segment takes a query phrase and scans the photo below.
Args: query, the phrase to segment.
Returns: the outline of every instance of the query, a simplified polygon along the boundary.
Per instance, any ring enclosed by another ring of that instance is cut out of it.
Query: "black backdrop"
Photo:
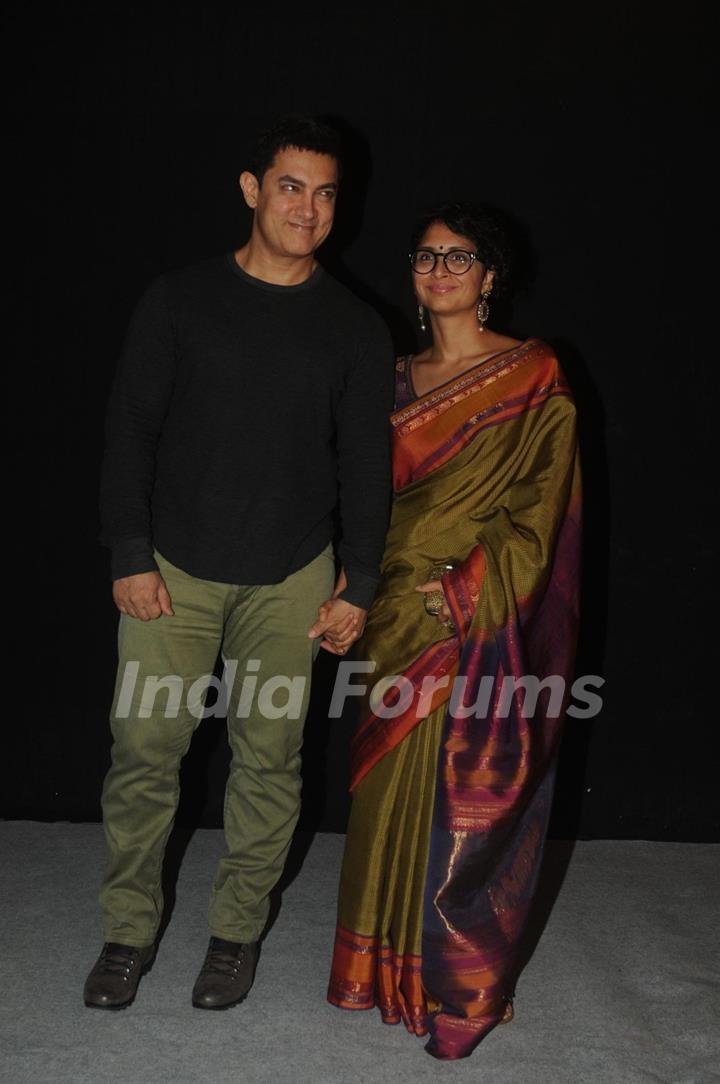
[[[109,594],[107,554],[97,546],[96,500],[104,403],[131,307],[153,274],[239,245],[249,224],[236,183],[252,133],[282,113],[296,110],[336,115],[348,128],[351,151],[335,235],[324,257],[330,268],[382,311],[401,351],[417,346],[405,256],[409,224],[417,207],[439,197],[474,196],[507,208],[528,232],[536,254],[536,281],[507,317],[503,329],[543,337],[556,346],[580,405],[586,494],[583,623],[578,671],[605,677],[603,711],[591,722],[567,722],[552,827],[555,836],[705,840],[718,838],[717,787],[710,748],[716,724],[709,643],[714,566],[710,560],[710,412],[716,351],[709,280],[715,262],[709,234],[716,195],[708,175],[711,36],[697,4],[686,3],[666,15],[660,5],[495,3],[443,6],[393,4],[347,14],[326,5],[279,10],[272,20],[239,5],[176,5],[167,10],[67,4],[48,22],[12,12],[5,17],[8,59],[17,61],[6,98],[6,168],[19,182],[5,201],[15,250],[8,322],[17,329],[7,370],[12,448],[6,531],[14,547],[5,592],[12,653],[7,669],[2,769],[5,816],[97,820],[101,783],[108,761],[116,618]],[[305,749],[305,825],[344,829],[349,722],[327,723],[324,709],[335,662],[325,655],[320,661]],[[184,766],[181,821],[218,826],[227,754],[220,721],[203,723]]]

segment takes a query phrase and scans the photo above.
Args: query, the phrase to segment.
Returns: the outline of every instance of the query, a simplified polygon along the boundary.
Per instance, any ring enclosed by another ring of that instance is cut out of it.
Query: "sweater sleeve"
[[[157,445],[172,392],[176,370],[175,336],[165,277],[161,276],[152,282],[136,306],[129,325],[110,396],[106,419],[105,444],[100,493],[101,542],[112,549],[112,579],[157,569],[154,559],[150,502],[154,482]]]
[[[380,580],[380,567],[389,519],[391,491],[389,419],[393,401],[394,357],[389,333],[379,318],[373,316],[370,333],[360,348],[337,411],[337,436],[340,522],[341,527],[340,558],[347,577],[347,586],[339,597],[364,609],[369,609]]]

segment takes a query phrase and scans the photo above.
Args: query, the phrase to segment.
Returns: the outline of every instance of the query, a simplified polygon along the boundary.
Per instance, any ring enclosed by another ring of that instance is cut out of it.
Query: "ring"
[[[424,593],[424,604],[426,613],[432,616],[437,616],[442,612],[442,608],[445,601],[444,595],[441,590],[433,590]]]

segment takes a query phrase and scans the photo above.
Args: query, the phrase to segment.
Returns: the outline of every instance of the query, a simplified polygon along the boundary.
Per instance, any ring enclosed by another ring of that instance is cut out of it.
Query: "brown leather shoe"
[[[192,1005],[198,1008],[209,1009],[226,1009],[241,1002],[246,996],[252,986],[258,953],[258,942],[240,943],[228,941],[215,937],[211,937],[206,957],[192,992]]]
[[[130,1005],[134,999],[141,976],[150,970],[154,961],[155,946],[138,947],[111,942],[106,942],[98,959],[87,978],[84,989],[84,1001],[86,1006],[109,1009],[121,1009]]]

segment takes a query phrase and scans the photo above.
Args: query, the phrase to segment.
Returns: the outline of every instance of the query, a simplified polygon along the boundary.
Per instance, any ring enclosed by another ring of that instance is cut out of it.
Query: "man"
[[[311,118],[288,118],[260,136],[252,169],[239,177],[242,194],[254,213],[250,239],[240,250],[156,278],[138,304],[130,326],[110,401],[101,498],[103,538],[112,548],[113,597],[120,611],[118,676],[112,714],[113,754],[102,795],[108,858],[101,890],[105,945],[84,986],[87,1006],[119,1009],[133,1001],[140,977],[152,965],[163,904],[160,879],[164,850],[177,807],[179,768],[201,714],[190,703],[197,681],[212,672],[219,652],[257,682],[233,682],[226,711],[232,758],[223,818],[228,852],[219,864],[210,899],[210,945],[191,997],[196,1008],[223,1009],[242,1000],[252,984],[260,935],[268,915],[268,894],[280,876],[299,811],[301,746],[311,666],[320,646],[341,655],[360,634],[376,587],[389,507],[388,413],[392,404],[392,349],[387,331],[377,315],[322,270],[314,256],[332,227],[339,181],[339,143],[334,130]],[[331,544],[334,508],[339,502],[342,570],[336,583]],[[277,718],[285,690],[287,711]]]

